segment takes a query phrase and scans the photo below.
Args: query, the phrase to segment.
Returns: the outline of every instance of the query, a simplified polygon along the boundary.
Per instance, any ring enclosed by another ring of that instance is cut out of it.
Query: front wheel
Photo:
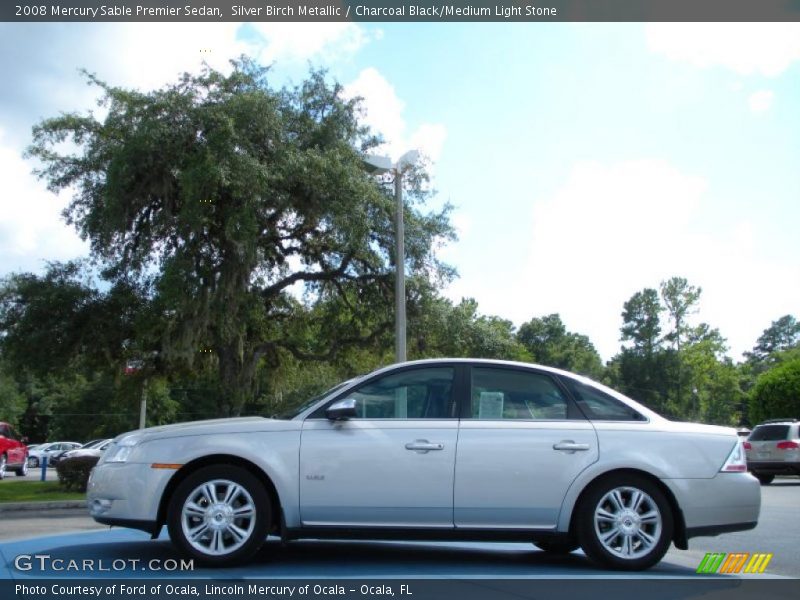
[[[34,457],[29,457],[28,460],[28,466],[31,468],[36,468],[39,466],[39,462],[38,458]]]
[[[242,468],[229,465],[217,465],[203,468],[189,475],[176,489],[169,503],[167,523],[171,540],[182,551],[207,566],[225,566],[243,561],[251,557],[265,542],[271,515],[270,499],[263,485],[253,474]]]
[[[0,480],[4,479],[6,474],[7,461],[7,457],[4,453],[3,455],[0,455]]]
[[[577,508],[577,533],[582,548],[589,558],[608,567],[624,570],[641,570],[649,568],[659,562],[668,549],[673,535],[674,521],[671,508],[663,492],[653,483],[645,478],[634,475],[620,475],[600,481],[587,490]]]

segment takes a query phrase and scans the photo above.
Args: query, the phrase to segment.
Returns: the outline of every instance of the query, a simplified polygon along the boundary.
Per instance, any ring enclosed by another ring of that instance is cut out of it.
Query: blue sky
[[[243,51],[273,64],[276,83],[302,80],[311,64],[328,68],[348,92],[365,96],[368,122],[385,135],[389,155],[417,147],[432,158],[438,202],[451,201],[461,240],[440,252],[462,275],[445,293],[452,298],[475,297],[484,313],[501,315],[519,324],[533,317],[558,311],[570,329],[589,335],[605,360],[618,351],[621,304],[636,291],[678,274],[704,289],[697,321],[707,321],[728,338],[733,358],[750,348],[761,331],[782,314],[800,314],[800,109],[800,27],[796,24],[273,24],[4,24],[0,25],[0,178],[6,186],[0,202],[0,271],[41,270],[44,260],[67,259],[86,253],[86,245],[58,219],[67,197],[56,198],[29,174],[32,165],[20,158],[34,122],[61,110],[92,108],[94,98],[76,73],[82,66],[116,84],[151,88],[172,80],[179,71],[195,69],[202,57],[219,67]]]

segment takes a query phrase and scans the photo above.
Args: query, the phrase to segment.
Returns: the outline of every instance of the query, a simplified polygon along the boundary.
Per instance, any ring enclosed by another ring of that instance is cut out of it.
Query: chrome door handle
[[[421,439],[405,444],[405,449],[415,451],[419,453],[427,453],[428,451],[437,450],[435,451],[443,450],[444,446],[444,443],[432,443],[427,440]]]
[[[588,451],[590,448],[589,444],[577,443],[571,440],[564,440],[553,445],[553,450],[565,451],[570,453],[574,453],[576,451]]]

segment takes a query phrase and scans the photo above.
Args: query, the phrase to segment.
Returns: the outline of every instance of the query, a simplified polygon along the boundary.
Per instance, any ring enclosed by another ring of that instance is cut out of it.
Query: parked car
[[[773,419],[760,424],[755,427],[744,445],[749,469],[764,486],[771,483],[776,475],[800,475],[800,423],[795,419]]]
[[[39,466],[42,462],[44,457],[48,456],[48,463],[50,463],[53,457],[65,451],[75,449],[82,445],[76,442],[52,442],[42,444],[34,450],[29,452],[28,459],[28,466],[35,468]]]
[[[79,448],[67,451],[60,455],[59,461],[69,458],[81,456],[94,456],[99,457],[111,444],[113,440],[111,439],[101,439],[90,442]]]
[[[91,449],[110,440],[106,439],[95,439],[71,449],[63,450],[49,458],[50,462],[55,465],[75,451],[85,449]]]
[[[691,537],[755,528],[760,510],[760,485],[747,470],[742,442],[732,428],[669,421],[618,392],[580,376],[552,368],[503,361],[440,359],[397,364],[342,384],[295,411],[277,418],[245,417],[160,426],[119,435],[92,472],[88,488],[89,513],[100,523],[138,528],[156,536],[165,523],[176,547],[205,565],[226,565],[252,557],[270,533],[288,540],[300,538],[369,538],[530,541],[546,552],[563,553],[581,547],[591,559],[609,567],[635,570],[651,567],[663,557],[671,543],[685,550]]]
[[[13,471],[19,476],[26,476],[28,469],[27,461],[28,453],[28,449],[22,437],[17,434],[13,427],[9,424],[4,422],[0,422],[0,480],[5,478],[7,471]]]

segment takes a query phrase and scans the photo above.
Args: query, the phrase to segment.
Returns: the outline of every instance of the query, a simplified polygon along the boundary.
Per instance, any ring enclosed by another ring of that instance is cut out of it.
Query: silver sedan
[[[118,436],[92,472],[88,490],[89,512],[100,523],[138,528],[156,535],[166,523],[173,544],[205,565],[228,565],[251,557],[271,534],[290,539],[326,538],[529,541],[548,553],[566,553],[581,547],[592,560],[615,569],[646,569],[659,561],[672,543],[685,550],[691,537],[755,528],[760,510],[760,483],[747,472],[742,442],[733,428],[672,422],[619,393],[583,377],[547,367],[501,361],[440,359],[397,364],[340,385],[281,418],[248,417],[185,423],[141,430]]]

